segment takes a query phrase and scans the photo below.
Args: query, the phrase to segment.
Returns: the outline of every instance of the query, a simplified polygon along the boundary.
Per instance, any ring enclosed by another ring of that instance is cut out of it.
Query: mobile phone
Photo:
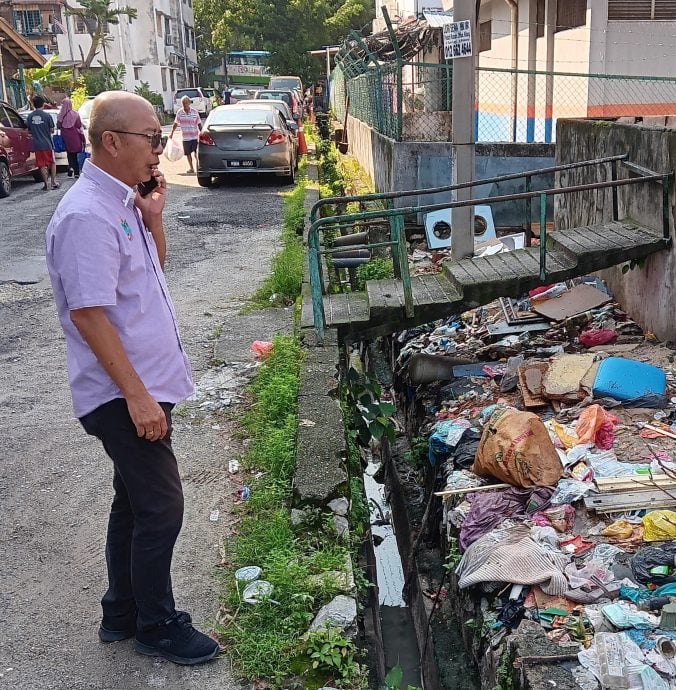
[[[141,197],[145,197],[153,191],[158,185],[157,178],[153,175],[148,181],[137,184],[137,189]]]

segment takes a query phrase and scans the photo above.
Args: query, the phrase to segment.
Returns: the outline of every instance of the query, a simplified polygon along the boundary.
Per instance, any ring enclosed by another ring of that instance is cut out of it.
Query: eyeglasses
[[[152,149],[156,149],[161,145],[163,149],[166,145],[168,138],[167,136],[164,136],[160,133],[147,134],[147,133],[134,132],[117,130],[107,130],[116,133],[120,133],[146,137],[149,141]]]

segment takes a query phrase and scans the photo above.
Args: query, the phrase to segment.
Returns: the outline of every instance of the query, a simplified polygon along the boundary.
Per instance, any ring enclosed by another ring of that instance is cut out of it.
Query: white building
[[[142,82],[148,82],[151,89],[163,95],[165,109],[170,110],[173,103],[173,94],[176,89],[198,85],[198,71],[193,9],[193,0],[129,0],[123,3],[118,0],[114,0],[113,6],[121,7],[127,4],[137,10],[137,17],[133,19],[125,15],[120,15],[120,23],[109,27],[110,41],[106,43],[105,56],[109,64],[114,65],[121,63],[126,66],[125,89],[131,91]],[[77,64],[89,50],[91,40],[82,20],[78,17],[65,15],[62,21],[64,32],[57,35],[59,61],[66,64]],[[92,66],[98,66],[98,60],[104,61],[103,49],[94,59]]]
[[[479,139],[534,141],[551,141],[556,117],[664,116],[676,114],[676,73],[676,3],[671,0],[483,0],[481,4],[475,42],[478,47],[477,112],[478,135]]]
[[[560,117],[676,116],[676,0],[481,0],[473,44],[477,67],[476,106],[477,139],[485,141],[553,141],[556,119]],[[375,32],[385,28],[381,6],[385,5],[394,25],[411,18],[427,18],[431,26],[436,26],[427,10],[453,10],[453,0],[376,0]],[[443,48],[439,39],[430,52],[418,58],[428,63],[443,60]],[[404,80],[412,88],[419,88],[406,67]]]

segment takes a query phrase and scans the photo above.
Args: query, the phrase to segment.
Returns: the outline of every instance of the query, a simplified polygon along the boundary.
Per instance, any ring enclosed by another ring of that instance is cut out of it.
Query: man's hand
[[[159,170],[155,168],[152,173],[158,184],[151,193],[144,197],[137,193],[135,199],[135,204],[140,211],[145,224],[151,231],[153,225],[162,224],[162,214],[166,199],[166,194],[167,186],[165,177]]]
[[[168,426],[166,416],[161,406],[147,393],[137,398],[127,397],[127,404],[130,416],[136,428],[138,437],[143,437],[150,441],[156,441],[165,437],[168,430]]]

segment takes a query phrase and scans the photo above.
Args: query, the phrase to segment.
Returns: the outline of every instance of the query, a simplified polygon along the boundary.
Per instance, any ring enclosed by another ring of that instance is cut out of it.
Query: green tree
[[[66,4],[66,14],[73,16],[80,17],[83,21],[87,32],[92,40],[86,58],[80,48],[82,68],[89,69],[98,52],[103,48],[104,58],[103,62],[107,64],[106,53],[106,45],[111,39],[107,30],[109,25],[117,25],[123,15],[133,18],[137,18],[137,10],[131,6],[116,7],[111,5],[111,0],[79,0],[81,7],[72,7]]]
[[[55,68],[55,63],[58,59],[58,55],[53,55],[44,66],[36,68],[30,68],[25,70],[25,79],[27,84],[35,91],[37,87],[34,85],[39,85],[40,90],[46,87],[55,87],[59,89],[64,89],[73,85],[73,79],[71,70],[67,68]]]
[[[341,41],[351,28],[361,28],[373,18],[374,9],[370,0],[194,0],[196,23],[202,36],[201,43],[205,58],[211,57],[218,63],[217,56],[233,49],[251,49],[268,50],[271,54],[268,63],[271,73],[299,75],[305,82],[315,79],[322,70],[323,63],[312,58],[308,51]]]

